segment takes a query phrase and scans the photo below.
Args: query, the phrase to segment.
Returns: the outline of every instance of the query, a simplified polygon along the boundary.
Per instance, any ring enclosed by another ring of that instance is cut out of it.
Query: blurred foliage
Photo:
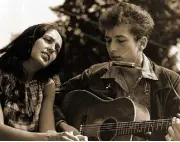
[[[162,66],[164,66],[175,71],[175,72],[180,73],[180,38],[178,39],[177,40],[177,44],[175,45],[171,45],[167,50],[167,55],[164,59],[163,57],[162,63]]]
[[[161,64],[163,60],[167,55],[170,47],[177,44],[177,38],[180,37],[180,0],[66,0],[62,6],[57,6],[50,9],[55,12],[59,18],[57,22],[61,27],[65,27],[65,32],[67,36],[66,47],[66,59],[67,63],[62,73],[64,72],[63,76],[63,80],[66,80],[80,73],[85,69],[98,62],[108,61],[109,59],[105,46],[105,44],[103,40],[103,36],[100,32],[98,28],[98,20],[101,13],[105,11],[107,7],[111,4],[117,3],[119,1],[124,1],[136,4],[141,6],[148,11],[152,16],[155,22],[155,28],[153,33],[145,50],[145,54],[158,64]]]

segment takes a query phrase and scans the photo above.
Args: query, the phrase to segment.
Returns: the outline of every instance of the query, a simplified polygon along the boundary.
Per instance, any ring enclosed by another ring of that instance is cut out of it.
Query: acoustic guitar
[[[133,135],[135,134],[148,132],[159,131],[166,131],[171,124],[171,119],[166,119],[150,120],[150,116],[147,108],[135,102],[129,98],[124,97],[111,100],[103,100],[92,93],[85,90],[76,90],[66,94],[65,98],[62,104],[62,110],[66,117],[68,123],[78,129],[82,135],[88,136],[88,140],[93,140],[108,141],[117,140],[115,141],[123,140],[127,141],[132,140]]]

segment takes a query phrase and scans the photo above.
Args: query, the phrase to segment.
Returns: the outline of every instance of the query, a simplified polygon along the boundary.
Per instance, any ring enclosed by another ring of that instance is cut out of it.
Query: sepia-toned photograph
[[[180,0],[0,0],[0,42],[0,141],[180,141]]]

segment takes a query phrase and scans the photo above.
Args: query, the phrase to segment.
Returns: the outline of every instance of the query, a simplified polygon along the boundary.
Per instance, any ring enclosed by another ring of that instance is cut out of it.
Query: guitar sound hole
[[[100,127],[99,130],[99,140],[104,141],[109,141],[113,140],[116,135],[117,129],[117,122],[115,118],[111,117],[110,118],[106,118],[103,123]]]

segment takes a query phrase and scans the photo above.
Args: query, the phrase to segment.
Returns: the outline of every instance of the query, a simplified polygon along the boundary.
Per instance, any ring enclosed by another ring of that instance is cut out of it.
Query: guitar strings
[[[114,127],[118,129],[131,128],[131,129],[134,128],[145,128],[150,127],[148,128],[153,127],[166,127],[170,125],[161,125],[155,126],[149,125],[151,126],[140,125],[136,126],[138,125],[134,126],[130,125],[129,126],[127,125],[126,127],[126,125],[118,127],[117,125],[111,125],[111,127],[109,125],[107,126],[102,126],[99,128],[104,129],[110,129],[110,128],[112,129]],[[95,129],[99,127],[89,127],[83,126],[85,127],[81,127],[84,128],[93,129],[94,128]]]
[[[140,132],[148,132],[153,130],[150,130],[152,129],[147,129],[141,130],[143,129],[136,129],[138,128],[134,129],[118,129],[114,128],[116,129],[103,129],[99,130],[98,128],[98,130],[94,129],[90,129],[91,131],[102,132],[109,132],[113,131],[111,132],[118,130],[118,134],[130,134]],[[161,131],[165,130],[163,131],[167,130],[167,127],[163,127],[162,126]],[[82,132],[81,130],[82,133],[87,132],[83,130]],[[154,130],[152,131],[158,131],[159,129],[158,130]]]
[[[128,126],[128,129],[123,128],[119,129],[120,128],[107,129],[103,129],[99,130],[99,129],[96,131],[112,131],[116,130],[123,131],[128,131],[132,130],[130,131],[134,130],[139,131],[137,130],[138,128],[129,128]],[[151,131],[151,129],[146,129],[146,127],[144,127],[141,129],[144,129],[146,131]],[[160,128],[163,129],[164,129],[164,130],[168,127],[164,126]],[[95,128],[91,128],[92,131],[92,129],[97,130]],[[139,128],[140,129],[142,128],[141,127]],[[84,133],[84,130],[83,131]]]
[[[89,128],[87,129],[93,131],[94,130],[98,132],[113,131],[119,130],[117,131],[121,133],[125,133],[132,132],[130,133],[135,132],[140,132],[141,131],[146,132],[151,131],[151,129],[144,126],[145,127],[138,127],[134,128],[130,127],[119,127],[121,128],[115,127],[111,127],[111,130],[109,127],[103,128],[101,126],[101,129],[95,130],[98,128],[94,127]],[[163,125],[161,126],[160,127],[161,130],[166,130],[167,128],[167,126]],[[82,133],[83,132],[86,130],[82,129]],[[143,128],[145,130],[142,130]],[[157,129],[153,130],[154,131]],[[141,130],[139,130],[140,128]],[[159,126],[158,127],[159,129]]]
[[[110,125],[107,126],[101,126],[101,128],[108,128],[106,129],[111,128],[113,128],[113,126],[120,128],[134,128],[132,127],[136,128],[134,127],[138,128],[137,127],[141,128],[146,128],[151,126],[152,127],[156,127],[152,125],[149,126],[141,125],[132,126],[134,125],[126,125],[118,127],[117,125],[111,125],[111,127],[108,126]],[[88,127],[84,126],[81,128],[99,128],[97,127]],[[167,125],[158,125],[158,127],[162,127]],[[99,124],[99,126],[100,126],[100,125]],[[143,126],[144,127],[142,127],[142,126]]]
[[[128,125],[132,124],[130,125],[134,124],[132,123],[142,125],[146,124],[150,124],[153,123],[151,124],[157,123],[161,123],[168,122],[172,121],[169,119],[158,119],[160,120],[155,120],[145,121],[139,122],[133,121],[129,122],[125,122],[111,123],[104,123],[109,125],[113,124],[112,125],[116,124],[117,125],[118,124],[127,125],[130,124]],[[103,125],[101,124],[86,124],[81,126],[86,127],[92,127],[90,126],[94,127],[93,126]]]
[[[96,129],[100,126],[101,126],[100,129],[101,127],[101,132],[104,131],[112,131],[116,130],[123,131],[131,130],[131,131],[135,129],[151,129],[155,127],[156,128],[167,129],[168,125],[169,127],[170,120],[168,119],[161,119],[161,125],[156,122],[160,122],[156,120],[148,121],[147,120],[145,124],[146,124],[148,125],[144,125],[144,123],[140,122],[135,122],[131,121],[134,123],[127,122],[113,123],[106,123],[106,125],[95,124],[87,125],[80,125],[82,126],[82,130],[86,129],[84,128],[92,129],[90,130],[95,129]],[[155,126],[152,124],[156,124]],[[131,124],[136,123],[133,125]],[[152,123],[155,122],[157,123]],[[120,124],[122,125],[117,125]]]

